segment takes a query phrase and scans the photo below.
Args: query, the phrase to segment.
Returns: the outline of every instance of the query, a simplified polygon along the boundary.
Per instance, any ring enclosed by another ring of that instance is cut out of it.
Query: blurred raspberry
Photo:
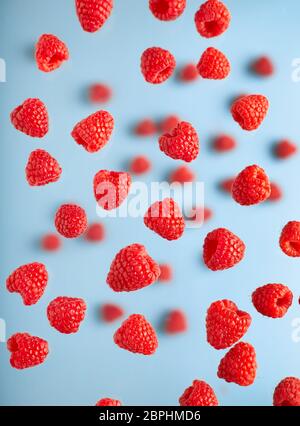
[[[169,21],[174,20],[181,16],[186,6],[186,0],[149,0],[149,7],[153,15],[158,19],[164,21]]]
[[[35,50],[35,56],[37,65],[40,70],[44,72],[50,72],[60,67],[64,61],[69,60],[69,52],[66,44],[57,37],[51,34],[43,34],[39,39],[36,45]]]
[[[149,159],[145,156],[138,156],[132,159],[132,160],[129,168],[131,173],[138,175],[146,173],[151,170],[151,163]]]
[[[139,136],[151,136],[155,134],[158,130],[156,125],[154,121],[151,119],[144,119],[137,124],[135,128],[135,134]]]
[[[101,308],[101,314],[103,321],[108,322],[113,322],[118,319],[124,315],[124,311],[119,305],[113,304],[103,304]]]
[[[141,57],[141,70],[143,75],[145,79],[148,83],[157,84],[163,83],[165,81],[172,75],[176,65],[175,57],[167,50],[163,49],[159,47],[151,47],[144,51]]]
[[[236,142],[234,138],[232,136],[224,134],[220,134],[214,139],[213,144],[213,149],[218,152],[224,152],[232,150],[236,147]]]
[[[274,182],[272,182],[270,183],[271,187],[271,193],[268,199],[268,201],[270,201],[274,202],[279,201],[282,197],[282,191],[279,185]]]
[[[214,391],[210,385],[203,381],[198,380],[194,380],[191,386],[187,388],[179,399],[180,406],[218,406],[218,401],[214,392]]]
[[[60,237],[56,234],[47,234],[43,236],[41,242],[41,246],[44,250],[49,251],[56,251],[60,249],[61,245],[61,241]]]
[[[235,179],[236,178],[228,178],[220,182],[220,187],[223,191],[228,193],[231,194],[232,190],[232,186]]]
[[[93,103],[106,103],[111,99],[112,95],[112,91],[110,87],[104,84],[97,83],[92,85],[91,85],[89,89],[89,100]]]
[[[212,47],[208,47],[203,53],[197,65],[198,72],[202,78],[219,80],[224,79],[229,75],[230,71],[230,63],[226,56],[219,50]]]
[[[272,62],[270,58],[266,56],[262,56],[258,58],[251,64],[251,68],[254,73],[260,76],[264,77],[268,77],[274,74],[274,67]]]
[[[192,63],[189,63],[182,67],[179,74],[179,79],[184,82],[191,82],[197,80],[199,76],[198,70],[196,65]]]
[[[87,241],[92,242],[100,242],[104,240],[105,236],[105,229],[103,224],[98,222],[96,223],[89,224],[86,231],[84,235],[84,237]]]
[[[285,159],[290,157],[297,153],[298,149],[296,145],[292,142],[286,139],[280,141],[276,144],[274,148],[274,155],[280,159]]]
[[[178,124],[179,124],[180,120],[178,116],[176,115],[168,115],[160,124],[160,131],[163,133],[171,133]]]
[[[194,173],[189,167],[185,166],[180,166],[171,173],[169,178],[169,182],[172,183],[178,183],[182,184],[192,182],[195,180],[195,175]]]
[[[182,310],[176,309],[178,310],[173,310],[169,312],[165,320],[164,328],[166,333],[169,334],[176,334],[186,332],[187,328],[188,328],[186,315],[185,314]]]
[[[173,277],[173,273],[171,265],[167,264],[159,264],[160,272],[161,270],[160,275],[158,279],[161,282],[167,282],[171,281]]]
[[[192,220],[196,222],[194,223],[201,223],[202,221],[205,222],[211,219],[213,215],[213,214],[212,210],[206,207],[196,207],[192,209],[189,216],[189,220]]]
[[[230,23],[231,18],[230,13],[226,6],[220,1],[216,1],[208,0],[200,6],[200,8],[195,15],[195,22],[197,30],[201,36],[208,38],[215,37],[220,35],[226,31]]]

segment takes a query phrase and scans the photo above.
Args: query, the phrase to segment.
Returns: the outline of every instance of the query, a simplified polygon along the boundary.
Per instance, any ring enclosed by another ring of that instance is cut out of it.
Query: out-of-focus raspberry
[[[253,304],[257,311],[266,316],[273,318],[280,318],[284,316],[291,305],[293,300],[293,294],[288,287],[282,284],[268,284],[258,288],[253,292],[252,296],[252,300]]]
[[[15,292],[20,294],[23,300],[24,305],[32,305],[38,302],[38,301],[43,295],[48,282],[48,273],[44,264],[36,262],[20,266],[14,271],[10,274],[6,281],[7,290],[10,292]]]
[[[187,319],[185,314],[182,310],[176,309],[178,310],[173,310],[169,312],[165,320],[164,328],[166,333],[169,334],[176,334],[186,332],[187,328],[188,328]]]
[[[148,83],[157,84],[163,83],[165,81],[173,74],[176,64],[174,56],[167,50],[163,49],[159,47],[151,47],[144,51],[141,57],[141,70],[143,75],[145,79]]]
[[[50,302],[47,308],[47,316],[51,326],[60,332],[65,334],[76,333],[79,329],[81,323],[85,317],[86,305],[83,299],[79,298],[68,297],[62,296],[64,297],[58,297]]]
[[[194,380],[191,386],[187,388],[179,399],[180,406],[218,406],[218,401],[213,389],[210,385],[203,381],[198,380]]]
[[[185,166],[180,166],[171,173],[169,178],[169,182],[172,183],[177,183],[182,184],[192,182],[195,180],[195,174],[189,167]]]
[[[267,114],[269,108],[269,104],[268,100],[264,95],[248,95],[241,97],[234,102],[231,107],[231,113],[234,120],[239,124],[241,128],[248,131],[252,131],[257,129],[261,124],[265,118]]]
[[[104,240],[105,236],[105,229],[103,224],[98,222],[96,223],[89,224],[86,231],[84,235],[84,237],[87,241],[92,242],[100,242]]]
[[[202,78],[219,80],[224,79],[229,75],[230,71],[230,63],[226,56],[219,50],[212,47],[208,47],[203,53],[197,65],[198,72]]]
[[[273,406],[300,406],[300,379],[295,377],[287,377],[282,380],[279,383],[276,387],[274,391],[273,398]]]
[[[179,79],[184,82],[191,82],[197,80],[199,76],[198,70],[196,65],[192,63],[189,63],[182,67],[179,73]]]
[[[155,134],[158,130],[156,125],[154,121],[151,119],[144,119],[137,124],[134,130],[136,135],[141,136],[151,136]]]
[[[232,190],[232,186],[235,179],[236,178],[228,178],[220,182],[220,188],[225,192],[231,194]]]
[[[160,131],[163,133],[171,133],[174,129],[179,123],[180,122],[180,118],[176,115],[173,114],[166,117],[161,122],[159,128],[160,126]]]
[[[161,272],[159,278],[157,279],[161,282],[168,282],[172,280],[173,276],[173,271],[171,265],[167,264],[159,264],[160,272]]]
[[[55,218],[55,226],[57,230],[60,234],[66,238],[76,238],[83,234],[87,227],[87,219],[86,214],[83,208],[75,204],[64,204],[59,207],[56,213]]]
[[[159,266],[149,255],[143,245],[139,244],[132,244],[119,251],[115,257],[110,267],[110,270],[107,277],[107,283],[115,292],[128,291],[126,292],[138,290],[150,285],[156,281],[160,274]]]
[[[218,152],[225,152],[233,150],[236,146],[236,142],[235,140],[232,136],[225,134],[219,134],[213,141],[213,149]]]
[[[44,72],[50,72],[60,67],[64,61],[69,60],[69,52],[66,44],[57,37],[51,34],[43,34],[39,39],[36,45],[35,50],[35,56],[37,65],[40,70]]]
[[[269,77],[273,75],[274,73],[274,66],[270,58],[266,56],[262,56],[258,58],[251,64],[251,70],[256,74],[263,77]]]
[[[245,245],[241,239],[226,228],[218,228],[208,233],[204,241],[203,250],[203,258],[204,262],[208,268],[214,271],[227,269],[232,267],[239,263],[243,259],[245,251]]]
[[[150,323],[146,319],[143,315],[137,314],[133,314],[128,317],[122,324],[120,328],[115,332],[114,337],[114,342],[121,348],[129,351],[135,353],[146,355],[150,355],[154,354],[158,346],[158,342],[156,334],[154,329]]]
[[[131,183],[131,177],[129,173],[125,172],[121,172],[104,170],[100,170],[100,171],[96,173],[93,183],[94,195],[97,202],[103,209],[107,210],[111,210],[119,207],[124,201],[127,197],[130,189]]]
[[[48,121],[48,114],[47,109],[45,105],[40,99],[36,98],[29,98],[11,112],[10,117],[12,123],[15,128],[29,136],[34,137],[42,138],[47,134],[49,126]]]
[[[271,191],[271,187],[269,179],[264,170],[260,167],[256,165],[251,165],[242,170],[235,179],[232,186],[232,196],[235,201],[241,205],[245,206],[254,205],[262,202],[269,198]]]
[[[109,398],[103,398],[98,401],[97,400],[96,406],[120,406],[122,405],[121,401]]]
[[[7,348],[10,353],[11,351],[10,363],[13,368],[19,369],[23,369],[33,367],[38,365],[44,362],[49,352],[48,344],[46,340],[40,338],[26,333],[16,333],[9,338],[7,342]]]
[[[109,303],[102,305],[101,310],[101,314],[103,321],[108,322],[113,322],[118,319],[124,315],[124,311],[119,305],[113,304],[107,304]]]
[[[212,218],[213,214],[213,212],[210,208],[204,207],[196,207],[192,209],[189,216],[189,220],[191,220],[195,222],[195,223],[199,223],[208,221]]]
[[[280,187],[277,183],[273,182],[270,183],[271,189],[271,193],[268,199],[268,201],[275,202],[279,201],[282,197],[282,191]]]
[[[99,30],[104,24],[109,17],[112,11],[113,7],[113,0],[76,0],[76,10],[78,18],[82,27],[84,31],[91,32],[95,32]]]
[[[231,18],[230,12],[224,4],[220,1],[213,0],[209,0],[201,5],[200,9],[196,12],[195,17],[195,22],[197,30],[201,36],[208,38],[215,37],[220,35],[226,31],[229,26]]]
[[[300,221],[290,221],[283,228],[280,236],[279,243],[281,249],[287,256],[294,257],[300,257]]]
[[[163,134],[159,139],[159,144],[160,150],[170,157],[176,160],[180,159],[187,162],[190,162],[196,159],[199,153],[199,139],[196,131],[190,123],[186,122],[180,122],[173,130],[172,132]]]
[[[155,17],[160,20],[165,21],[171,21],[176,19],[181,16],[185,9],[186,5],[186,0],[149,0],[149,6],[150,10]]]
[[[61,245],[61,241],[60,237],[56,234],[47,234],[43,236],[41,240],[41,246],[43,250],[48,251],[56,251],[60,249]]]
[[[89,94],[88,92],[89,100],[93,103],[106,103],[111,99],[112,95],[112,91],[110,87],[108,85],[99,83],[95,83],[89,87]]]
[[[38,149],[30,153],[26,167],[25,171],[27,182],[32,186],[41,186],[58,181],[62,173],[62,169],[57,160],[53,157],[46,151],[41,149]]]
[[[281,159],[285,159],[290,157],[297,153],[298,149],[296,145],[292,142],[290,140],[284,139],[280,141],[274,146],[274,153],[277,158]]]
[[[151,164],[150,160],[145,156],[138,156],[132,159],[132,160],[129,168],[131,173],[138,175],[146,173],[151,170],[152,165]]]

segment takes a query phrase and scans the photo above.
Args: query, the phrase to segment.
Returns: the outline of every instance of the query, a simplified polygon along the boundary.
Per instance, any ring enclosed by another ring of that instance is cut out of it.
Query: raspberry
[[[180,71],[179,75],[179,79],[184,82],[191,82],[197,80],[199,76],[198,70],[195,64],[191,63],[190,64],[186,64]]]
[[[105,146],[108,142],[111,136],[114,126],[114,120],[110,113],[102,110],[91,115],[77,123],[74,128],[71,134],[77,144],[82,145],[85,150],[91,153],[97,152]]]
[[[228,178],[220,182],[220,187],[223,191],[231,194],[232,190],[232,186],[235,179],[236,178]]]
[[[11,112],[10,118],[13,125],[16,129],[24,133],[29,136],[34,137],[42,138],[47,134],[48,130],[48,113],[45,105],[42,101],[37,98],[30,98],[22,102],[24,103],[17,107]]]
[[[39,69],[44,72],[50,72],[60,67],[64,61],[69,60],[69,52],[66,44],[57,37],[51,34],[43,34],[39,39],[36,45],[35,52],[35,56],[37,65]]]
[[[146,173],[151,170],[151,163],[149,159],[145,156],[138,156],[134,158],[133,159],[130,165],[130,171],[135,174],[138,175]]]
[[[221,360],[218,369],[218,377],[224,379],[228,382],[233,382],[241,386],[249,386],[254,382],[256,375],[257,364],[256,363],[256,355],[254,347],[250,343],[239,342],[232,348],[231,348]]]
[[[86,231],[84,235],[85,239],[90,242],[99,242],[104,240],[105,236],[105,229],[103,224],[99,223],[93,223],[88,226]]]
[[[279,383],[276,387],[274,391],[273,398],[273,406],[300,406],[300,379],[295,377],[287,377],[282,380]]]
[[[176,65],[175,57],[167,50],[163,49],[159,47],[153,47],[145,50],[142,55],[141,60],[141,70],[146,82],[154,84],[158,84],[162,83],[168,79],[172,75]]]
[[[84,31],[91,32],[95,32],[99,30],[104,24],[109,17],[112,11],[113,7],[113,0],[76,0],[76,11],[81,25]]]
[[[198,380],[194,380],[191,386],[187,388],[179,399],[180,406],[218,406],[218,401],[213,389],[210,385],[203,381]]]
[[[279,243],[281,249],[287,256],[294,257],[300,257],[300,222],[296,221],[290,221],[283,228],[280,236]]]
[[[109,398],[102,398],[104,399],[100,399],[96,404],[96,406],[120,406],[122,405],[120,401],[118,400],[113,399]]]
[[[229,11],[225,5],[220,1],[213,1],[209,0],[201,5],[200,9],[196,12],[195,17],[195,22],[197,30],[201,36],[208,38],[215,37],[220,35],[226,31],[230,23],[231,16]]]
[[[150,285],[156,281],[161,273],[158,265],[148,254],[145,247],[140,244],[132,244],[119,251],[115,257],[111,265],[106,282],[115,292],[128,291],[126,292],[138,290]]]
[[[104,84],[97,83],[90,86],[89,91],[89,98],[92,103],[105,103],[109,101],[111,99],[112,95],[112,91],[110,87]]]
[[[219,50],[212,47],[210,47],[205,50],[200,59],[197,65],[198,72],[202,78],[219,80],[224,79],[229,75],[230,71],[230,63],[225,55]]]
[[[86,231],[87,225],[87,218],[84,209],[77,205],[73,204],[65,204],[60,206],[56,213],[55,218],[55,226],[58,232],[63,236],[67,238],[77,238]]]
[[[159,144],[160,150],[170,157],[177,160],[178,159],[188,162],[190,162],[197,158],[199,151],[199,139],[196,131],[190,123],[182,121],[169,133],[163,134],[159,139]]]
[[[56,159],[51,156],[47,151],[41,149],[37,149],[30,154],[26,167],[26,178],[29,185],[34,186],[42,186],[59,180],[62,170],[59,164]]]
[[[207,311],[206,322],[207,342],[216,349],[224,349],[230,347],[244,336],[248,329],[251,323],[251,316],[246,312],[239,310],[235,303],[229,300],[224,299],[212,303]]]
[[[268,199],[268,201],[270,201],[274,202],[279,201],[282,197],[282,191],[280,187],[275,182],[271,182],[270,184],[271,188],[271,193]]]
[[[164,326],[166,334],[173,334],[182,333],[186,331],[187,329],[187,321],[186,316],[184,312],[180,310],[173,310],[168,313],[168,314],[165,321],[165,326]]]
[[[184,219],[181,212],[179,207],[175,201],[171,198],[165,198],[164,200],[153,203],[149,208],[146,213],[144,217],[144,224],[150,229],[155,232],[163,238],[170,240],[176,240],[181,237],[184,231],[185,225]]]
[[[197,223],[205,222],[211,219],[213,215],[213,213],[211,209],[204,207],[196,207],[192,209],[190,213],[189,219],[192,220]]]
[[[232,186],[232,196],[235,201],[239,204],[245,206],[253,205],[258,204],[266,200],[270,196],[271,192],[271,187],[270,182],[268,177],[263,169],[256,165],[251,165],[242,170],[235,179]]]
[[[171,21],[177,19],[184,12],[186,5],[186,0],[149,0],[149,7],[153,15],[158,19],[164,21]]]
[[[166,282],[171,281],[173,277],[173,273],[172,268],[169,264],[160,264],[159,266],[160,270],[160,274],[159,278],[158,278],[160,282]]]
[[[28,333],[16,333],[10,337],[7,342],[7,348],[9,352],[11,352],[10,362],[11,366],[17,369],[23,369],[33,367],[38,365],[44,362],[49,352],[48,345],[47,341],[38,337],[29,335]]]
[[[47,234],[42,238],[41,242],[41,246],[44,250],[49,251],[56,251],[60,249],[61,245],[61,241],[58,235],[54,234]]]
[[[168,115],[160,124],[160,129],[162,133],[171,133],[178,124],[179,124],[180,120],[178,116],[174,115]]]
[[[253,304],[257,311],[263,315],[273,318],[280,318],[284,316],[291,305],[293,300],[293,294],[287,286],[280,284],[268,284],[258,288],[253,292],[252,296],[252,300]]]
[[[101,315],[104,321],[107,322],[113,322],[118,319],[124,315],[124,311],[123,310],[120,306],[113,304],[104,304],[101,308]]]
[[[150,355],[154,354],[158,346],[158,342],[157,337],[155,331],[150,323],[146,319],[143,315],[137,314],[133,314],[128,317],[117,330],[114,335],[114,342],[121,348],[129,351],[135,353],[146,355]]]
[[[234,138],[232,136],[224,134],[221,134],[215,138],[213,142],[213,149],[218,152],[224,152],[232,150],[236,147],[236,142]]]
[[[268,100],[265,96],[261,95],[247,95],[239,98],[232,104],[231,109],[231,113],[234,120],[239,124],[241,128],[248,131],[252,131],[257,129],[261,124],[265,118],[267,114],[269,106]]]
[[[44,264],[36,262],[20,266],[14,271],[10,274],[6,281],[7,290],[12,293],[15,292],[20,294],[23,300],[24,305],[32,305],[37,303],[42,296],[44,292],[48,282],[48,273]]]
[[[239,263],[243,259],[245,251],[245,245],[241,239],[226,228],[218,228],[208,233],[204,241],[203,250],[203,256],[204,262],[208,268],[214,271],[227,269],[232,267]]]
[[[170,183],[176,183],[185,184],[183,183],[193,182],[195,179],[195,175],[193,171],[189,168],[186,166],[180,166],[172,172],[169,179]]]
[[[86,305],[83,299],[79,298],[67,297],[57,297],[48,304],[47,311],[47,316],[51,326],[60,332],[65,334],[76,333],[79,329],[81,323],[85,317]]]
[[[130,189],[131,183],[131,176],[126,172],[120,172],[104,170],[100,170],[95,176],[93,181],[94,195],[97,202],[103,209],[107,210],[111,210],[119,207],[124,201],[128,195]]]
[[[139,122],[135,128],[135,134],[139,136],[150,136],[154,135],[157,131],[157,127],[153,120],[151,119],[145,119],[140,122]]]
[[[263,56],[258,58],[251,64],[251,68],[254,73],[260,76],[264,77],[268,77],[274,74],[274,67],[272,62],[270,58],[266,56]]]
[[[296,153],[298,149],[296,145],[290,141],[285,139],[280,141],[275,145],[274,150],[275,156],[280,159],[284,159],[288,158],[292,156]]]

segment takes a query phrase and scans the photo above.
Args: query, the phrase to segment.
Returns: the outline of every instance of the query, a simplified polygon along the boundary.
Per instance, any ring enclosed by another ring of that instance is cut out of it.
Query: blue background
[[[292,82],[292,60],[300,56],[299,2],[294,0],[226,0],[232,15],[231,27],[222,37],[209,40],[199,37],[192,19],[201,2],[189,0],[184,15],[175,22],[167,23],[156,20],[148,10],[147,0],[116,0],[112,16],[103,28],[95,34],[84,33],[79,25],[72,0],[3,0],[0,5],[1,41],[0,55],[7,63],[7,83],[1,83],[0,147],[1,151],[1,264],[0,317],[6,321],[7,335],[24,331],[48,339],[51,353],[44,364],[32,369],[17,371],[9,366],[9,354],[4,343],[0,343],[1,404],[48,404],[93,405],[100,397],[116,397],[126,405],[175,405],[183,391],[197,377],[213,385],[221,405],[271,405],[274,386],[287,375],[300,376],[300,344],[292,340],[292,319],[299,317],[299,260],[286,257],[279,249],[278,238],[282,227],[289,220],[300,220],[299,156],[283,162],[275,160],[270,153],[273,142],[283,137],[299,140],[299,117],[300,83]],[[81,240],[64,241],[62,250],[54,254],[41,252],[38,241],[43,234],[54,230],[53,217],[57,206],[66,201],[76,201],[86,209],[90,221],[98,220],[91,186],[94,174],[101,168],[121,170],[135,154],[147,154],[153,162],[153,169],[144,181],[161,180],[179,164],[159,151],[156,138],[143,139],[133,136],[130,130],[136,121],[147,116],[158,119],[173,112],[195,125],[201,139],[201,154],[191,165],[199,181],[204,181],[206,205],[214,210],[214,218],[198,230],[187,230],[180,240],[170,243],[145,228],[142,219],[105,219],[107,241],[94,246]],[[253,322],[244,339],[255,346],[259,366],[255,383],[248,388],[226,383],[216,377],[217,366],[225,351],[216,351],[205,342],[205,312],[211,301],[228,297],[253,316]],[[128,314],[141,312],[159,329],[163,317],[169,309],[180,307],[188,314],[189,331],[184,335],[170,337],[159,332],[159,349],[153,357],[138,356],[120,349],[113,343],[112,336],[119,323],[106,325],[98,318],[99,305],[108,301],[120,303]],[[173,53],[179,66],[198,59],[207,46],[219,47],[231,59],[232,71],[228,79],[220,82],[199,80],[191,85],[180,84],[173,78],[158,87],[145,83],[139,69],[140,55],[145,48],[156,45],[167,48]],[[105,282],[110,263],[118,249],[134,242],[142,242],[157,261],[171,263],[174,268],[174,280],[169,284],[155,284],[143,290],[127,294],[114,294]],[[114,97],[106,108],[115,116],[116,127],[111,141],[103,150],[91,156],[73,141],[69,133],[76,122],[97,109],[85,99],[86,87],[96,81],[107,82],[114,89]],[[264,167],[272,180],[279,182],[285,192],[281,203],[242,208],[217,189],[218,181],[234,174],[253,162]],[[220,226],[227,227],[240,236],[247,245],[246,258],[236,268],[222,272],[212,272],[202,266],[201,249],[206,232]],[[19,295],[7,293],[5,279],[16,266],[32,261],[44,261],[50,273],[50,281],[44,296],[35,306],[24,307]],[[49,302],[58,295],[83,297],[88,305],[87,317],[76,335],[62,335],[49,326],[45,311]],[[15,130],[9,121],[9,112],[29,97],[40,97],[47,105],[51,121],[49,134],[41,140],[31,138]],[[258,131],[248,133],[241,130],[231,118],[228,106],[233,95],[250,92],[268,95],[271,105],[268,117]],[[294,293],[294,303],[285,317],[279,320],[268,319],[257,313],[251,303],[251,293],[256,287],[270,282],[281,282],[288,285]],[[36,148],[45,148],[62,164],[63,174],[59,182],[40,188],[29,187],[23,174],[29,153]],[[41,33],[53,33],[67,43],[71,59],[55,72],[48,74],[38,71],[32,56],[33,47]],[[275,59],[276,75],[270,79],[262,80],[249,74],[247,68],[250,60],[265,52]],[[238,140],[237,150],[218,156],[209,149],[211,137],[220,132],[229,132]]]

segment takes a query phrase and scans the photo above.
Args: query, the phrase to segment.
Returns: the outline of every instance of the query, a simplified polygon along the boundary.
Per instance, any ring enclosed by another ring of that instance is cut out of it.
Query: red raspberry
[[[107,322],[113,322],[118,319],[124,315],[124,313],[123,309],[119,306],[115,304],[104,304],[101,308],[101,315],[104,321]]]
[[[149,159],[145,156],[138,156],[134,158],[133,159],[129,168],[132,173],[138,175],[146,173],[151,170],[151,163]]]
[[[171,281],[173,277],[173,273],[172,268],[169,264],[160,264],[159,266],[160,270],[160,274],[159,278],[158,278],[160,282],[166,282]]]
[[[49,251],[56,251],[60,249],[61,245],[61,241],[59,236],[55,234],[47,234],[42,238],[41,242],[41,246],[44,250]]]
[[[257,311],[263,315],[273,318],[280,318],[284,316],[291,305],[293,300],[293,294],[287,286],[280,284],[268,284],[258,288],[253,292],[252,296],[252,300],[253,304]]]
[[[126,292],[138,290],[150,285],[156,281],[161,273],[158,265],[148,254],[145,247],[140,244],[132,244],[119,251],[115,257],[111,265],[106,282],[115,292],[128,291]]]
[[[198,72],[202,78],[209,79],[217,79],[215,80],[225,79],[229,75],[230,71],[230,63],[226,56],[219,50],[212,47],[210,47],[205,50],[200,59],[197,65]]]
[[[149,7],[153,15],[158,19],[164,21],[169,21],[177,19],[182,14],[185,9],[186,5],[186,0],[149,0]]]
[[[215,37],[220,35],[226,31],[230,23],[231,16],[229,11],[225,5],[220,1],[213,1],[209,0],[202,4],[200,8],[195,15],[195,22],[197,30],[201,36],[208,38]]]
[[[295,377],[287,377],[282,380],[279,383],[276,387],[274,391],[273,400],[273,406],[300,406],[300,379]]]
[[[59,164],[55,158],[50,155],[47,151],[41,149],[37,149],[30,154],[26,167],[26,178],[29,185],[34,186],[42,186],[59,180],[62,170]]]
[[[95,176],[93,181],[94,193],[97,202],[103,209],[107,210],[111,210],[119,207],[124,201],[127,197],[130,189],[131,183],[131,176],[126,172],[120,172],[104,170],[100,170]]]
[[[46,72],[50,72],[60,67],[64,61],[69,60],[69,52],[66,44],[57,37],[51,34],[43,34],[39,39],[36,45],[35,52],[35,56],[37,65],[40,70]]]
[[[105,146],[108,142],[111,136],[114,126],[114,120],[110,113],[102,110],[91,115],[77,123],[74,128],[71,134],[77,144],[82,145],[85,150],[91,153],[97,152]]]
[[[182,121],[169,133],[163,134],[159,139],[159,144],[160,150],[170,157],[177,160],[178,159],[188,162],[190,162],[197,158],[199,151],[199,139],[196,131],[190,123]]]
[[[105,236],[105,229],[103,224],[101,223],[93,223],[88,226],[86,231],[84,235],[85,239],[90,242],[99,242],[104,240]]]
[[[232,190],[232,186],[235,179],[236,178],[228,178],[220,182],[220,187],[223,191],[231,194]]]
[[[79,298],[67,297],[57,297],[48,304],[47,311],[47,316],[51,326],[60,332],[65,334],[76,333],[79,329],[81,323],[85,317],[86,305],[83,299]]]
[[[271,188],[271,193],[268,199],[268,201],[270,201],[274,202],[279,201],[282,197],[282,191],[280,187],[275,182],[271,182],[270,184]]]
[[[67,238],[74,238],[78,237],[86,231],[87,225],[87,218],[84,209],[77,205],[73,204],[65,204],[60,206],[56,213],[55,218],[55,226],[58,232],[63,236]]]
[[[300,257],[300,222],[296,221],[291,221],[286,224],[282,230],[279,241],[280,247],[284,253],[288,256],[293,257]]]
[[[270,196],[271,192],[271,187],[270,182],[268,177],[263,169],[256,165],[251,165],[242,170],[235,179],[232,186],[232,196],[235,201],[239,204],[245,206],[253,205],[258,204],[266,200]]]
[[[180,406],[218,406],[218,401],[213,389],[210,385],[203,381],[198,380],[194,380],[192,385],[186,389],[182,395],[179,399]]]
[[[6,280],[6,284],[8,291],[12,293],[15,292],[20,294],[22,298],[25,305],[32,305],[37,303],[42,296],[44,292],[48,282],[48,273],[44,264],[36,262],[32,263],[26,264],[19,267],[14,271],[10,275]]]
[[[11,112],[10,118],[13,125],[16,129],[24,133],[29,136],[34,137],[42,138],[47,134],[48,130],[48,113],[45,104],[40,100],[36,98],[30,98],[22,102],[24,103],[17,107]]]
[[[236,142],[234,138],[232,136],[224,134],[221,134],[215,138],[213,142],[213,149],[218,152],[224,152],[232,150],[236,147]]]
[[[120,406],[122,405],[120,401],[118,400],[113,399],[109,398],[101,398],[96,404],[96,406]]]
[[[104,24],[109,17],[112,11],[113,7],[113,0],[76,0],[76,11],[81,25],[84,31],[91,32],[95,32],[99,30]]]
[[[268,77],[274,74],[274,67],[272,62],[270,58],[266,56],[263,56],[258,58],[251,64],[251,68],[254,73],[260,76],[264,77]]]
[[[186,331],[188,327],[187,324],[187,320],[186,316],[184,312],[180,310],[173,310],[168,313],[168,314],[166,318],[164,327],[167,334],[173,334],[182,333]]]
[[[203,250],[203,256],[204,262],[208,268],[214,271],[227,269],[232,267],[239,263],[243,259],[245,251],[245,245],[241,239],[226,228],[218,228],[208,233],[204,241]]]
[[[148,83],[157,84],[163,83],[165,81],[172,75],[176,65],[175,57],[167,50],[163,49],[159,47],[153,47],[145,50],[142,55],[141,60],[141,70],[143,75],[145,79]]]
[[[281,159],[285,159],[295,155],[298,149],[296,145],[290,141],[285,139],[280,141],[275,145],[274,150],[275,156]]]
[[[256,360],[256,355],[254,347],[250,343],[239,342],[232,348],[231,348],[221,360],[218,369],[218,377],[224,379],[228,382],[233,382],[241,386],[249,386],[255,381],[257,365]]]
[[[114,342],[121,348],[129,351],[135,353],[146,355],[150,355],[154,354],[158,346],[158,342],[157,337],[155,331],[150,323],[146,319],[143,315],[137,314],[133,314],[128,317],[117,330],[114,335]]]
[[[231,107],[231,113],[234,120],[239,124],[241,128],[248,131],[252,131],[257,129],[261,124],[265,118],[267,114],[269,106],[268,100],[265,96],[261,95],[248,95],[241,97],[234,102]]]
[[[104,84],[97,83],[92,85],[91,85],[89,89],[89,98],[92,103],[105,103],[109,101],[111,99],[112,95],[112,91],[110,87]]]
[[[144,217],[144,224],[150,229],[155,232],[163,238],[170,240],[176,240],[181,237],[184,231],[185,225],[184,219],[181,212],[179,207],[175,201],[171,198],[165,198],[164,200],[153,203],[149,208],[146,213]]]
[[[11,352],[10,362],[11,366],[17,369],[23,369],[33,367],[38,365],[44,362],[49,352],[48,344],[46,340],[40,338],[26,333],[16,333],[10,337],[7,342],[7,348],[9,352]]]
[[[192,182],[195,180],[195,175],[194,173],[189,167],[185,166],[180,166],[172,172],[169,179],[170,183],[178,183],[182,184]]]
[[[205,222],[211,219],[213,215],[213,213],[211,209],[204,207],[196,207],[191,210],[191,211],[189,219],[194,221],[197,223]]]
[[[229,300],[224,299],[212,303],[207,311],[206,322],[207,342],[216,349],[224,349],[230,347],[244,336],[251,324],[251,316],[246,312],[239,310],[235,303]]]
[[[184,82],[191,82],[197,80],[199,76],[198,70],[196,65],[192,63],[185,65],[180,71],[179,75],[179,79]]]
[[[180,120],[178,116],[176,115],[168,115],[160,124],[160,129],[162,133],[171,133],[178,124],[179,124]]]
[[[150,136],[154,135],[157,131],[158,130],[156,125],[152,119],[145,119],[140,122],[139,122],[135,128],[135,134],[139,136]]]

